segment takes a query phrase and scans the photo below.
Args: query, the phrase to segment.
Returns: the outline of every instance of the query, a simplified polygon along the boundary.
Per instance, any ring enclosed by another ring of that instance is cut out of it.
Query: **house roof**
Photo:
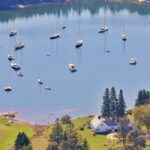
[[[105,120],[104,123],[109,126],[117,126],[119,124],[114,120]]]
[[[102,123],[103,123],[110,127],[115,126],[119,125],[118,124],[115,120],[106,120],[105,118],[97,116],[96,116],[92,119],[91,124],[94,128],[96,128]]]
[[[97,116],[96,116],[92,119],[91,123],[94,128],[96,128],[104,121],[106,120],[104,118],[100,118]]]

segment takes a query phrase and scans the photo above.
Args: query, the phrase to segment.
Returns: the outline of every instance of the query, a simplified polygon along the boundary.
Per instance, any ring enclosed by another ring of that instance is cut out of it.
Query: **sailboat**
[[[9,53],[7,57],[9,61],[15,60],[15,59],[11,53]]]
[[[121,37],[124,42],[125,40],[126,42],[127,38],[126,34],[123,33]]]
[[[82,46],[83,44],[83,40],[77,40],[75,43],[75,47],[78,48]]]
[[[11,37],[16,35],[17,33],[17,29],[16,28],[12,28],[9,35]]]
[[[15,47],[15,50],[18,50],[24,48],[25,46],[23,42],[18,42]],[[21,30],[20,33],[21,35]]]
[[[8,92],[12,91],[12,87],[10,86],[5,86],[4,89],[7,93]]]
[[[123,31],[121,38],[124,42],[127,40],[127,35],[125,33],[125,20],[124,18]]]
[[[11,68],[15,70],[16,71],[20,70],[21,68],[17,63],[13,63],[12,61],[11,65]]]
[[[132,57],[129,62],[131,66],[132,65],[136,65],[137,61],[138,60],[134,57]]]
[[[104,33],[109,30],[108,25],[107,27],[105,22],[106,22],[105,18],[106,12],[106,7],[105,5],[104,12],[104,22],[102,23],[104,23],[102,27],[98,30],[98,33]]]
[[[39,72],[39,76],[37,80],[39,84],[43,84],[43,81],[40,76],[40,70]]]

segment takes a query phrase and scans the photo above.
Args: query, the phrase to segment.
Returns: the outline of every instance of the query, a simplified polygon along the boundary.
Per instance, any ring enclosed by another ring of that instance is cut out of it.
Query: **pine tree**
[[[56,118],[56,122],[53,128],[52,133],[50,136],[50,140],[57,143],[58,144],[60,144],[63,139],[63,130],[61,125],[58,118],[57,120]]]
[[[82,150],[89,150],[89,148],[90,150],[89,145],[86,139],[84,139],[82,146]]]
[[[15,142],[15,150],[19,150],[23,148],[25,146],[29,146],[30,144],[30,142],[27,136],[24,132],[20,133],[19,133]]]
[[[117,113],[116,109],[118,104],[118,100],[116,94],[115,88],[113,87],[111,88],[110,97],[110,103],[111,107],[110,105],[111,109],[111,115],[113,119],[115,119],[117,115]]]
[[[122,117],[124,118],[120,118],[118,128],[118,136],[121,142],[122,141],[124,146],[125,148],[127,137],[127,136],[130,130],[130,125],[129,127],[130,120],[126,117]]]
[[[123,91],[121,89],[118,97],[117,109],[116,107],[117,114],[117,118],[122,117],[125,115],[125,110],[126,106],[123,95]]]
[[[150,92],[145,90],[144,88],[143,90],[141,90],[138,92],[138,96],[136,100],[135,105],[136,106],[142,105],[150,103]]]
[[[111,110],[110,105],[111,107],[110,102],[109,94],[109,90],[110,89],[106,88],[103,98],[103,103],[101,109],[102,116],[105,117],[109,118],[111,115],[111,111],[110,113]]]

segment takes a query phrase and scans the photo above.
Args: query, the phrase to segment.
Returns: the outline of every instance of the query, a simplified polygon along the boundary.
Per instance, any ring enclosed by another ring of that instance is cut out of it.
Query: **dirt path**
[[[48,135],[49,137],[48,132],[47,126],[44,126],[38,125],[36,126],[35,127],[35,134],[31,140],[32,146],[33,146],[33,150],[46,150],[49,144],[48,139]]]
[[[112,140],[117,140],[118,138],[114,136],[118,133],[111,133],[107,135],[107,139]]]

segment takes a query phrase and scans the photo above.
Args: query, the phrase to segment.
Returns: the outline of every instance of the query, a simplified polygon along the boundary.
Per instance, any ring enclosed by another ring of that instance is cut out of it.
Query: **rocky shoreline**
[[[0,4],[0,10],[13,9],[21,9],[33,6],[34,5],[40,5],[49,4],[47,5],[54,4],[52,5],[56,4],[54,5],[62,4],[70,2],[70,0],[22,0],[20,3],[20,0],[3,0]]]

